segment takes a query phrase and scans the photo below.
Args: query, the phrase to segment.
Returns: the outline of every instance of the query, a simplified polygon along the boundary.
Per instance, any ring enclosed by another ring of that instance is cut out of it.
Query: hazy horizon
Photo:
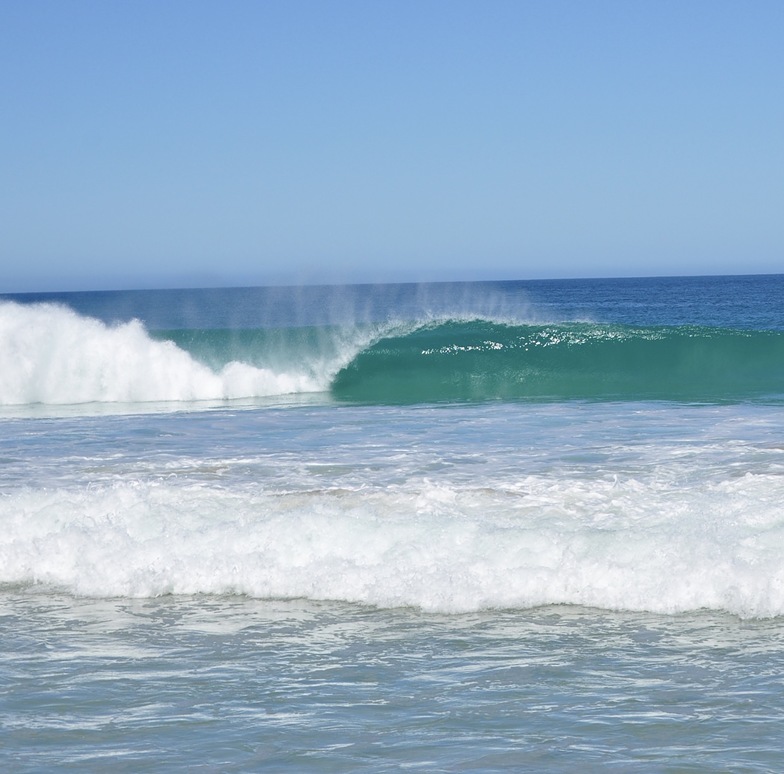
[[[298,283],[276,282],[248,284],[210,284],[152,285],[105,287],[82,287],[27,290],[10,290],[0,289],[0,296],[39,295],[54,295],[74,293],[131,292],[209,290],[223,290],[265,288],[306,288],[356,286],[411,285],[444,285],[478,283],[531,283],[611,281],[620,280],[644,280],[685,279],[781,276],[784,272],[738,272],[726,274],[666,274],[602,276],[546,277],[515,278],[511,277],[492,279],[454,279],[409,281],[411,280],[370,282],[357,281],[339,282],[306,282]]]

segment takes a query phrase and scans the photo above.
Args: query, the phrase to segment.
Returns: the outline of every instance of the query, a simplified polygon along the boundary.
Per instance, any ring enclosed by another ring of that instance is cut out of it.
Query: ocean
[[[784,765],[784,275],[93,292],[0,295],[0,768],[16,772],[54,771],[556,771],[779,772]]]

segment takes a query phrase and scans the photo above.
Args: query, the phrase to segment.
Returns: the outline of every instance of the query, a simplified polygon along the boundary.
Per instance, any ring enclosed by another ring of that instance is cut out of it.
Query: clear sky
[[[784,3],[779,0],[255,0],[0,0],[0,291],[50,290],[353,281],[393,281],[784,272]]]

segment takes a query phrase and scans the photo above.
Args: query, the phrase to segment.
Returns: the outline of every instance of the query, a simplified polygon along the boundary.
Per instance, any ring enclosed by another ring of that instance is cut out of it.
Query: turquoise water
[[[718,401],[778,397],[784,380],[784,333],[720,329],[701,326],[635,328],[630,326],[575,323],[540,326],[501,324],[483,321],[447,322],[421,328],[407,335],[382,337],[339,371],[331,385],[332,394],[340,399],[367,402],[411,402],[530,398],[556,400],[568,399]]]
[[[784,708],[780,643],[784,618],[783,278],[778,276],[73,294],[0,298],[0,666],[0,762],[11,771],[161,770],[422,771],[565,770],[778,771],[784,763],[778,739]]]

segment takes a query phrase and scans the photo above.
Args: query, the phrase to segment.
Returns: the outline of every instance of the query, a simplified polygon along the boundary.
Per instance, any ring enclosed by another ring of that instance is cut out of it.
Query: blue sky
[[[784,2],[670,0],[516,0],[371,0],[169,1],[0,0],[0,178],[0,291],[361,281],[395,281],[784,272]]]

